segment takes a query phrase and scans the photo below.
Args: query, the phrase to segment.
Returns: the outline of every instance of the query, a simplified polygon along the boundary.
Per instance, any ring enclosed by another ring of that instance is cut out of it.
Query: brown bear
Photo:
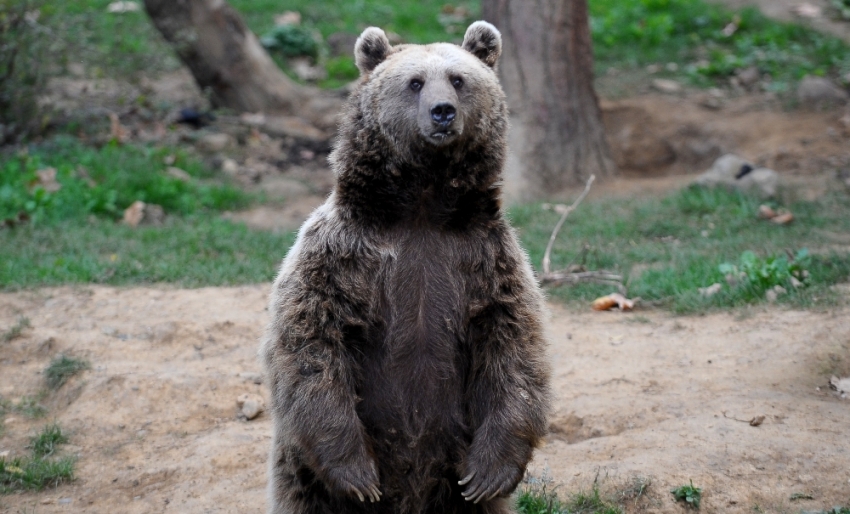
[[[330,161],[338,179],[333,194],[306,221],[280,269],[270,300],[271,321],[261,349],[270,390],[274,431],[269,471],[269,512],[276,514],[403,514],[506,513],[512,511],[509,498],[546,430],[549,373],[544,357],[543,300],[527,258],[501,211],[499,182],[506,154],[507,107],[494,69],[501,50],[501,34],[489,23],[477,22],[468,28],[462,46],[444,44],[391,46],[382,30],[368,27],[356,42],[355,56],[362,78],[350,99]]]

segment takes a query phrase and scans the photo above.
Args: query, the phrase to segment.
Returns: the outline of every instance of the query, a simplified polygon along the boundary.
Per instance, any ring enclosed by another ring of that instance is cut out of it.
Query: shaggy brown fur
[[[270,305],[272,321],[261,349],[271,390],[275,430],[270,465],[270,514],[341,514],[510,513],[508,495],[514,490],[547,427],[548,379],[541,322],[543,301],[525,255],[500,210],[498,184],[505,157],[507,114],[504,97],[493,70],[502,43],[497,30],[480,21],[469,28],[463,47],[446,44],[391,47],[380,29],[368,28],[357,43],[356,58],[364,77],[351,99],[331,161],[339,179],[334,193],[304,224],[276,279]],[[450,103],[457,110],[454,123],[429,125],[422,111]]]

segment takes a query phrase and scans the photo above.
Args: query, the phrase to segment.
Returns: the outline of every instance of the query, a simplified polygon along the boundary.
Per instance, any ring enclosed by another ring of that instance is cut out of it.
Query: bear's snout
[[[455,106],[447,102],[441,102],[432,106],[430,111],[433,122],[441,127],[448,128],[454,120],[456,115],[456,110]]]

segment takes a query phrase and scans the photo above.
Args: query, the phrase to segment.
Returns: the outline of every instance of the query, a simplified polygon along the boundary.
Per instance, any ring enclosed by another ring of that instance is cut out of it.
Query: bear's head
[[[468,28],[461,46],[445,43],[391,46],[385,33],[380,28],[370,27],[364,31],[355,43],[355,58],[362,77],[359,93],[360,111],[367,125],[377,128],[399,150],[446,148],[474,138],[490,137],[494,118],[504,122],[506,111],[503,93],[495,72],[502,45],[500,32],[488,22],[477,21]]]

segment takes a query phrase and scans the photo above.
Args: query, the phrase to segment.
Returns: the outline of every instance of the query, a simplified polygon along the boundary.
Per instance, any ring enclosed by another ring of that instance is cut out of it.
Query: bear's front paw
[[[466,500],[476,503],[482,501],[488,501],[496,497],[510,494],[522,478],[523,470],[512,464],[504,464],[489,467],[483,466],[470,466],[468,473],[458,484],[467,486],[462,494]]]
[[[367,497],[372,502],[380,501],[380,497],[383,493],[378,489],[379,483],[376,465],[373,461],[369,460],[365,462],[336,466],[328,470],[327,475],[328,481],[333,488],[340,492],[356,497],[363,503]]]

